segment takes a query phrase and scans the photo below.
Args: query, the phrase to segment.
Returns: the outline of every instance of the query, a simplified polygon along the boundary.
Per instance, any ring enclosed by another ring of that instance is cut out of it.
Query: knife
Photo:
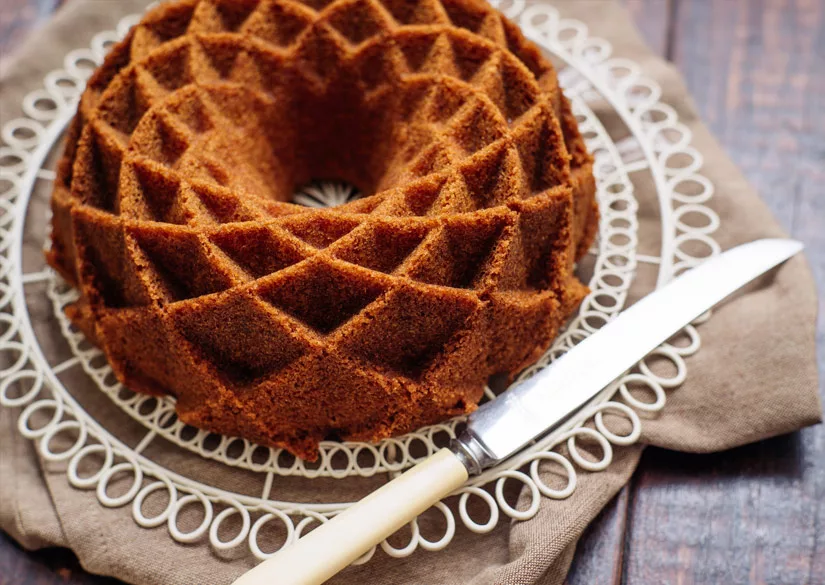
[[[510,457],[532,442],[551,431],[658,346],[702,314],[752,280],[803,250],[801,242],[783,239],[764,239],[735,247],[706,261],[640,300],[558,359],[552,365],[505,392],[470,415],[465,431],[446,448],[442,449],[262,563],[235,581],[234,585],[315,585],[324,582],[437,502],[459,488],[469,477]]]

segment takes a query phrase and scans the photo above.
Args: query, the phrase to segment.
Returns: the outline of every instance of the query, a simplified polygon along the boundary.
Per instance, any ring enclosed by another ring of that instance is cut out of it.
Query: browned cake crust
[[[81,299],[68,310],[72,320],[103,349],[120,381],[139,392],[176,395],[179,418],[193,425],[287,449],[304,458],[316,458],[319,441],[327,437],[374,441],[473,410],[490,374],[516,372],[544,351],[586,291],[572,273],[573,262],[590,247],[598,225],[592,164],[551,64],[499,13],[480,0],[182,0],[157,7],[116,47],[91,79],[70,131],[53,198],[51,265],[80,290]],[[366,197],[330,210],[309,209],[289,203],[296,187],[318,178],[344,180],[357,186]]]

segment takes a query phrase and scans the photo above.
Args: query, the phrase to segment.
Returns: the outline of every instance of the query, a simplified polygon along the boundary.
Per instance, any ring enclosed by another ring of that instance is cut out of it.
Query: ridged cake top
[[[405,12],[410,3],[367,0],[321,3],[192,0],[160,8],[146,17],[120,52],[129,52],[129,63],[108,80],[115,68],[103,69],[92,81],[83,102],[85,125],[72,172],[65,177],[89,222],[123,224],[141,261],[166,266],[151,287],[153,301],[176,301],[241,285],[318,254],[426,283],[465,288],[519,288],[549,284],[544,274],[485,273],[485,258],[514,237],[515,212],[536,194],[564,198],[569,172],[568,158],[548,93],[541,91],[533,73],[505,47],[453,25],[451,19],[506,40],[507,29],[497,13],[457,13],[452,3],[424,2]],[[373,195],[329,211],[318,211],[288,203],[296,186],[315,178],[342,178]],[[161,259],[156,242],[163,235],[191,262],[192,274],[176,274],[175,258]],[[469,221],[483,247],[456,254],[450,250],[464,239]],[[150,298],[127,290],[114,292],[118,303],[143,304]],[[390,238],[394,253],[388,258],[379,248]],[[474,274],[467,274],[467,252],[473,256]],[[403,252],[392,230],[402,230]],[[169,286],[170,277],[187,286]],[[259,250],[249,256],[251,240]]]
[[[336,0],[331,2],[280,0],[186,0],[157,7],[118,45],[90,81],[71,131],[54,198],[56,213],[51,262],[82,289],[79,312],[123,379],[139,380],[153,391],[185,394],[178,365],[161,365],[151,372],[118,349],[112,318],[157,319],[167,335],[179,339],[193,370],[220,385],[211,407],[241,408],[232,392],[270,382],[310,356],[337,356],[389,378],[455,385],[463,368],[474,366],[479,378],[514,365],[486,354],[502,350],[503,340],[478,341],[491,302],[524,308],[538,294],[547,311],[570,305],[574,242],[570,157],[559,122],[560,98],[553,69],[498,12],[473,0]],[[291,204],[294,188],[315,179],[340,179],[356,185],[365,197],[327,211]],[[464,411],[472,400],[462,398],[443,411]],[[573,160],[587,158],[583,148],[575,148]],[[456,401],[453,390],[442,401]]]

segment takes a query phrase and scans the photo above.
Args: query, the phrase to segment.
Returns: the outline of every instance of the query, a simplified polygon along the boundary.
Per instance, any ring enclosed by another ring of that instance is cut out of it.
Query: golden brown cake
[[[70,317],[105,353],[119,379],[135,391],[176,396],[179,418],[192,425],[287,449],[303,458],[316,458],[319,441],[327,437],[373,441],[474,410],[490,375],[517,372],[544,351],[586,291],[572,273],[574,261],[590,247],[598,224],[591,163],[551,64],[502,15],[480,0],[184,0],[155,7],[114,49],[89,83],[68,136],[53,197],[51,264],[80,291],[80,300],[69,308]],[[311,209],[290,203],[296,188],[316,179],[340,180],[356,185],[364,197],[333,209]]]

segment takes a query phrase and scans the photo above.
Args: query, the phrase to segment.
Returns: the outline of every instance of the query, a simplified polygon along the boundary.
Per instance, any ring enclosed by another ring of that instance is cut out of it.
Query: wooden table
[[[633,480],[585,533],[568,580],[570,585],[613,584],[720,584],[819,585],[825,583],[825,427],[819,427],[715,455],[696,456],[648,448]],[[825,45],[825,2],[820,0],[625,0],[652,48],[678,65],[704,118],[792,236],[805,242],[825,309]],[[27,553],[0,532],[0,584],[117,584],[82,572],[72,554],[62,549]],[[0,56],[13,48],[27,33],[61,4],[63,0],[0,0]],[[825,380],[825,310],[818,326],[820,372]]]

